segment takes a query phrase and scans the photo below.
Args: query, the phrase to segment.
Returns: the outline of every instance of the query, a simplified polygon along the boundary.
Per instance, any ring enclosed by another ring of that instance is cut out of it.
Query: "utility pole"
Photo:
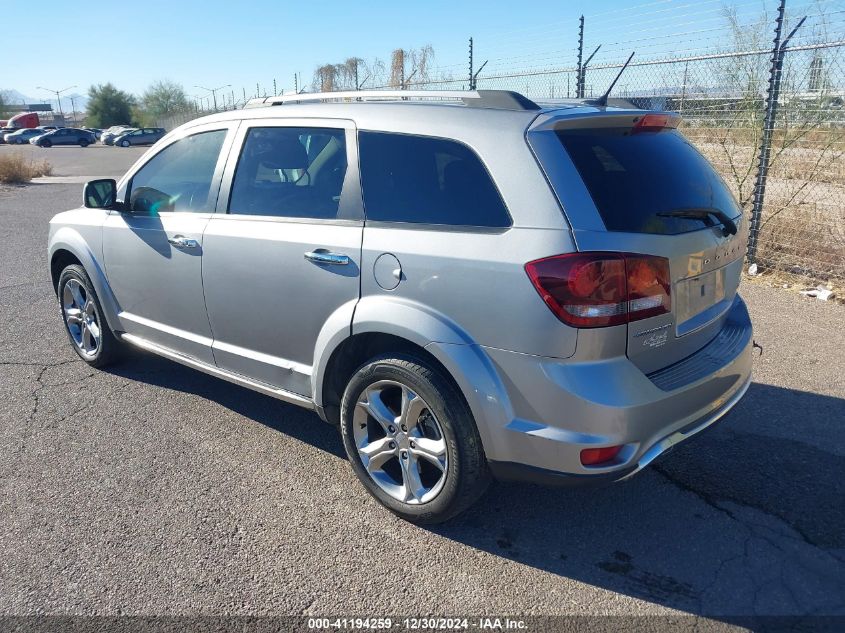
[[[73,94],[68,96],[71,101],[72,109],[71,115],[71,119],[74,127],[76,126],[76,118],[75,99],[78,98],[78,95]]]
[[[57,104],[61,118],[64,120],[64,116],[61,104],[60,94],[78,86],[74,85],[60,90],[54,90],[49,88],[41,87],[37,87],[37,89],[44,90],[52,93],[56,95]]]

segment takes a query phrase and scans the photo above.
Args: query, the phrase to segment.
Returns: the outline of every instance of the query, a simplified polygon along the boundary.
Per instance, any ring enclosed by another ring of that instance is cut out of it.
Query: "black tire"
[[[131,144],[132,143],[128,140],[123,140],[120,144],[121,146],[125,148],[130,146]]]
[[[389,354],[372,359],[360,367],[352,376],[343,395],[341,406],[341,430],[344,446],[353,470],[366,489],[384,506],[405,520],[419,524],[441,523],[457,515],[477,501],[485,491],[491,479],[479,434],[469,407],[457,389],[450,380],[423,360],[412,355]],[[420,396],[437,419],[446,443],[448,464],[445,481],[436,496],[428,502],[414,504],[406,503],[387,494],[369,475],[363,464],[354,440],[353,415],[357,402],[366,387],[383,380],[394,381],[407,386]]]
[[[40,146],[44,148],[49,148],[52,146],[52,142],[49,140],[45,139],[40,142],[39,145]]]
[[[112,363],[120,358],[124,350],[123,344],[114,336],[105,319],[103,310],[89,277],[81,265],[74,264],[68,266],[62,271],[57,288],[57,294],[62,320],[71,345],[81,359],[93,367],[103,367]],[[93,353],[86,353],[77,342],[69,324],[63,298],[67,284],[73,280],[84,288],[84,298],[90,298],[94,305],[93,318],[99,328],[100,338],[97,348]]]
[[[79,144],[81,148],[85,148],[89,145],[89,141],[85,139],[81,139],[79,142]]]

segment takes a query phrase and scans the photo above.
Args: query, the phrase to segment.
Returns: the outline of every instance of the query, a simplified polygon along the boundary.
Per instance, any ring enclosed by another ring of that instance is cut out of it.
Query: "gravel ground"
[[[672,452],[630,482],[598,490],[563,490],[496,484],[476,507],[444,527],[419,528],[396,519],[362,491],[346,462],[337,432],[308,412],[152,356],[139,355],[107,371],[92,370],[72,353],[61,327],[45,261],[47,221],[55,213],[78,204],[80,185],[50,181],[0,191],[0,512],[0,615],[44,613],[97,614],[565,614],[698,614],[717,619],[738,615],[845,614],[845,315],[845,308],[745,281],[742,289],[755,321],[755,338],[766,350],[755,361],[754,382],[746,397],[718,427]],[[45,150],[60,176],[118,176],[143,150],[96,148]]]

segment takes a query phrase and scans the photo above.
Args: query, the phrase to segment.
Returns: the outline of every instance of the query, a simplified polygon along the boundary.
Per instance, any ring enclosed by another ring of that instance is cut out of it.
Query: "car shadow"
[[[433,534],[516,563],[683,612],[725,618],[761,613],[803,614],[802,602],[784,606],[775,593],[768,604],[749,569],[762,563],[749,555],[749,542],[759,530],[762,541],[771,540],[770,564],[786,565],[790,556],[820,557],[823,562],[798,560],[795,566],[803,584],[813,587],[812,605],[835,603],[845,594],[845,457],[818,447],[827,445],[842,446],[845,399],[754,383],[741,403],[718,426],[674,450],[629,482],[595,489],[542,488],[525,484],[494,483],[484,497],[465,513],[445,524],[426,528]],[[144,355],[108,370],[123,377],[198,395],[342,459],[346,459],[338,431],[309,412],[157,357]],[[829,420],[830,442],[823,444],[797,432],[806,420]],[[778,551],[780,539],[795,545],[796,551]],[[838,573],[838,580],[826,576],[832,566]]]
[[[107,368],[106,372],[132,380],[196,395],[219,404],[234,412],[322,450],[344,460],[346,457],[341,439],[336,428],[320,420],[316,414],[300,407],[286,403],[274,398],[216,378],[164,358],[140,351],[133,350],[131,359]]]

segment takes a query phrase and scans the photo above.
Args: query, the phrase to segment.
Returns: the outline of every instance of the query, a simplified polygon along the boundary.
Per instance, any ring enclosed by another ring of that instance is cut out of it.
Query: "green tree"
[[[99,85],[92,85],[88,91],[89,101],[87,107],[87,113],[86,124],[93,127],[105,128],[114,125],[133,123],[132,109],[135,104],[135,98],[130,94],[120,90],[110,83]]]
[[[169,80],[161,80],[150,85],[141,97],[140,108],[140,114],[145,124],[153,124],[162,117],[186,110],[190,107],[188,99],[182,86]]]

